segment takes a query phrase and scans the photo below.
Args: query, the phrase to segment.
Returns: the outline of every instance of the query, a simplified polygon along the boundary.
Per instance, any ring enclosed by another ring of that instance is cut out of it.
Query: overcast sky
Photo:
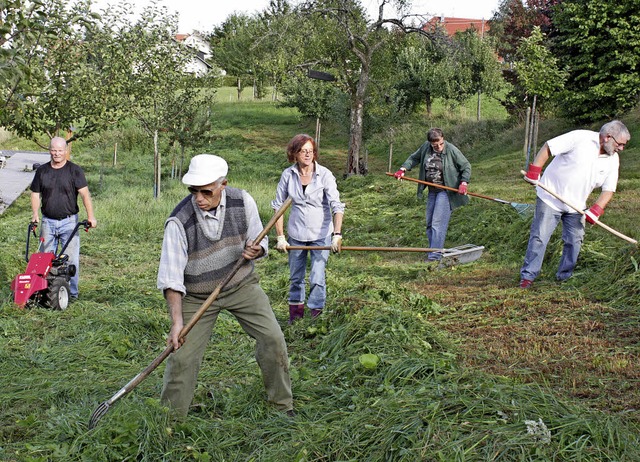
[[[241,12],[250,14],[262,11],[269,5],[269,0],[159,0],[160,5],[166,5],[171,12],[175,11],[179,12],[180,22],[179,33],[189,33],[195,29],[210,33],[214,26],[220,25],[232,12]],[[497,9],[500,0],[414,0],[412,12],[427,15],[440,15],[480,19],[490,19],[494,10]],[[98,10],[110,4],[118,4],[119,0],[93,0]],[[361,0],[364,5],[376,12],[378,0]],[[139,8],[151,2],[148,0],[135,0],[135,4]]]

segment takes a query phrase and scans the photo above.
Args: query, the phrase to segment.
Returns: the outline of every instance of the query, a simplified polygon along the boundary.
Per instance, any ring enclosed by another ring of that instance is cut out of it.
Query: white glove
[[[280,235],[278,236],[277,237],[276,250],[282,253],[287,253],[287,249],[288,243],[286,238],[284,235]]]
[[[342,235],[340,234],[334,234],[332,238],[331,247],[332,254],[333,253],[338,253],[341,251],[342,239]]]

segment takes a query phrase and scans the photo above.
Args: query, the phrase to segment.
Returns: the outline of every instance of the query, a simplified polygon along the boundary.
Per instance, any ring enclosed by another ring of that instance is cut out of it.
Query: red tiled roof
[[[434,30],[437,28],[442,28],[448,36],[452,36],[457,32],[464,31],[470,28],[474,28],[480,34],[486,33],[489,29],[488,21],[484,19],[461,18],[438,16],[434,16],[422,26],[424,30]]]

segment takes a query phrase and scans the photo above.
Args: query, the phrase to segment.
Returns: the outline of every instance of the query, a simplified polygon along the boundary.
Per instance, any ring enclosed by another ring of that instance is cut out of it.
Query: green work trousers
[[[293,410],[293,401],[291,389],[287,348],[284,336],[272,310],[267,296],[257,282],[257,276],[251,275],[237,287],[221,293],[187,335],[184,344],[169,356],[165,371],[161,401],[166,404],[179,416],[186,416],[195,392],[197,377],[207,344],[220,311],[224,308],[234,315],[245,332],[256,340],[255,356],[262,373],[268,401],[281,411]],[[188,294],[183,298],[182,309],[185,326],[209,295],[199,295]]]

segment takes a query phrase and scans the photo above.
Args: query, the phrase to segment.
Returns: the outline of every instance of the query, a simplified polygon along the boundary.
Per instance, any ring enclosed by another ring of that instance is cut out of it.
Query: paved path
[[[5,168],[0,168],[0,215],[28,188],[32,181],[35,171],[31,170],[34,163],[45,163],[49,161],[50,157],[48,152],[0,151],[0,155],[4,155],[7,159]]]

